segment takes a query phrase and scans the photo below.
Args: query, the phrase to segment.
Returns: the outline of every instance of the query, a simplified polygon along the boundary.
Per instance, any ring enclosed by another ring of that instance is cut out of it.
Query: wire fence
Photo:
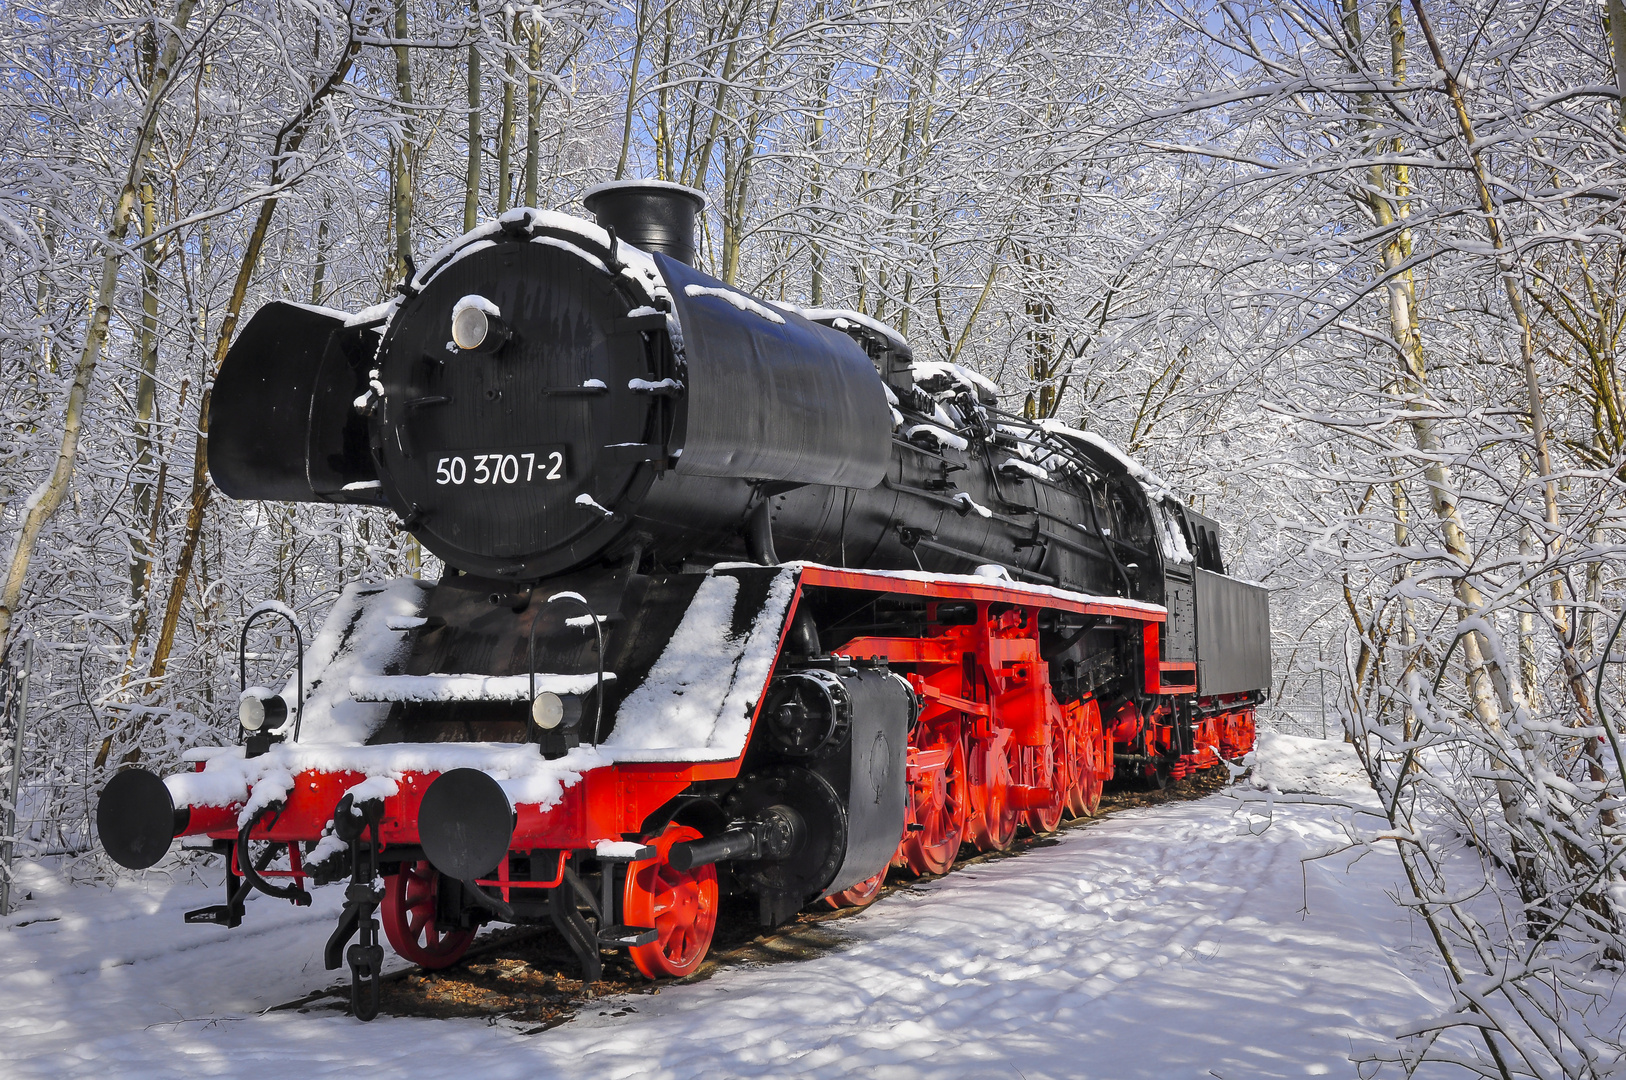
[[[0,784],[0,895],[0,915],[13,907],[13,868],[18,860],[54,856],[72,861],[95,855],[93,815],[99,770],[94,765],[103,738],[93,692],[84,679],[87,646],[30,639],[20,643],[0,671],[0,693],[5,701],[0,711]]]

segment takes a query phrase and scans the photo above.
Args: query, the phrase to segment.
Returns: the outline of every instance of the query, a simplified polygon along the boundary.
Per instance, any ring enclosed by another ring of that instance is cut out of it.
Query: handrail
[[[301,629],[293,613],[281,606],[262,606],[249,614],[244,623],[240,638],[239,653],[240,695],[247,692],[246,666],[247,656],[246,648],[249,630],[260,617],[269,614],[281,616],[289,623],[296,637],[297,654],[296,665],[297,676],[296,689],[296,707],[292,741],[297,742],[303,715],[303,641]]]

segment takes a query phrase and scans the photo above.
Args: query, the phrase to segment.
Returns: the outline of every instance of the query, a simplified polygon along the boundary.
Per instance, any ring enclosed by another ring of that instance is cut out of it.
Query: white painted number
[[[560,450],[545,453],[545,460],[539,464],[536,451],[517,454],[492,453],[472,456],[472,482],[476,484],[514,484],[536,480],[556,480],[564,478],[565,455]],[[449,456],[438,459],[435,470],[436,485],[461,485],[470,479],[470,463],[461,456]],[[524,462],[522,478],[521,458]]]

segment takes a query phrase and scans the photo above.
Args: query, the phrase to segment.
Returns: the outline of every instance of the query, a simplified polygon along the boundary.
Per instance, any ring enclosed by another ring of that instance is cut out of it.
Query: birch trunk
[[[540,141],[540,113],[542,100],[540,80],[537,75],[541,62],[541,32],[536,22],[532,21],[528,28],[529,41],[527,85],[527,127],[525,173],[525,206],[535,207],[538,200]]]
[[[394,9],[395,65],[396,99],[403,114],[401,118],[402,130],[396,140],[393,167],[393,180],[394,282],[404,282],[410,277],[409,268],[412,264],[412,229],[414,188],[413,165],[415,120],[409,46],[405,45],[409,32],[408,14],[406,0],[396,0]]]
[[[137,338],[138,381],[136,403],[132,497],[132,519],[135,523],[131,538],[132,558],[130,568],[132,607],[145,607],[151,575],[151,552],[147,545],[144,527],[153,505],[151,426],[156,397],[158,294],[158,246],[150,241],[156,231],[156,196],[150,180],[140,187],[141,235],[147,242],[142,249],[142,307]]]
[[[648,29],[646,19],[647,0],[639,0],[635,14],[634,37],[634,49],[628,76],[628,84],[623,116],[620,153],[613,179],[619,180],[624,178],[628,164],[633,123],[638,101],[638,78]]]
[[[1490,181],[1461,87],[1450,69],[1421,0],[1411,0],[1433,59],[1442,75],[1475,176],[1480,206],[1491,242],[1498,254],[1502,280],[1510,307],[1520,329],[1521,356],[1536,462],[1542,481],[1546,520],[1553,540],[1545,545],[1550,560],[1561,550],[1563,533],[1557,501],[1557,487],[1550,453],[1542,390],[1535,361],[1532,325],[1522,298],[1521,285],[1511,260]],[[1569,638],[1569,623],[1564,598],[1564,584],[1562,574],[1550,574],[1552,618],[1568,687],[1584,726],[1594,723],[1592,704],[1588,695],[1585,674]],[[1597,739],[1581,740],[1590,778],[1594,783],[1605,784],[1607,777]],[[1600,818],[1607,827],[1616,823],[1613,809],[1600,810]]]
[[[468,115],[467,138],[467,165],[465,181],[464,232],[474,230],[478,220],[481,165],[481,65],[477,45],[471,44],[468,48],[467,71],[467,101]],[[472,9],[478,22],[478,7]]]
[[[0,595],[0,656],[4,656],[11,642],[13,625],[40,533],[58,510],[70,488],[78,452],[84,408],[107,337],[122,259],[125,253],[124,240],[134,214],[140,188],[145,184],[162,101],[171,83],[185,32],[198,0],[179,0],[172,20],[160,29],[165,38],[152,71],[124,185],[116,200],[103,246],[103,262],[93,295],[89,324],[63,414],[63,434],[50,478],[29,498]]]
[[[513,192],[512,173],[514,111],[514,86],[516,75],[516,66],[513,49],[511,28],[517,26],[517,22],[507,20],[505,15],[504,31],[510,46],[505,55],[500,125],[498,141],[497,211],[499,215],[509,209]]]

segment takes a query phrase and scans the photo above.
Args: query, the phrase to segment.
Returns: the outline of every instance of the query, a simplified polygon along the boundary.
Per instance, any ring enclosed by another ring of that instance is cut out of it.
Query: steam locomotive
[[[97,810],[104,850],[126,868],[153,866],[176,840],[226,856],[226,903],[188,913],[187,920],[237,926],[251,890],[309,904],[309,885],[349,878],[343,915],[325,950],[328,968],[349,964],[356,1016],[376,1014],[383,933],[400,956],[430,968],[454,964],[485,922],[551,922],[595,980],[606,951],[624,949],[647,977],[692,974],[706,957],[725,892],[753,899],[763,925],[781,923],[812,902],[859,906],[874,898],[889,868],[944,874],[965,844],[992,850],[1095,810],[1108,779],[1162,784],[1246,752],[1270,681],[1267,592],[1224,572],[1217,523],[1185,506],[1158,480],[1094,434],[1002,411],[995,385],[955,364],[920,361],[894,329],[854,311],[801,308],[751,295],[695,269],[693,234],[703,195],[676,185],[635,182],[599,186],[584,201],[597,221],[527,209],[510,212],[437,253],[385,306],[355,314],[277,301],[260,308],[229,353],[213,389],[208,466],[215,485],[234,499],[346,503],[385,508],[449,569],[441,580],[349,585],[281,690],[242,685],[237,744],[189,750],[193,771],[166,777],[130,767],[109,780]],[[293,622],[292,613],[271,604],[250,616]]]

